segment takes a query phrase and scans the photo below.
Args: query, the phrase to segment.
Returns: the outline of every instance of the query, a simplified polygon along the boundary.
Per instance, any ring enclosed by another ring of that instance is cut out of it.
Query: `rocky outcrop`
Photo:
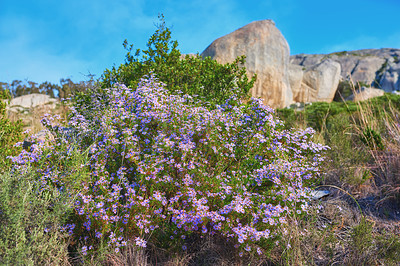
[[[22,112],[28,109],[40,107],[44,107],[45,106],[51,109],[55,108],[57,104],[59,101],[47,95],[34,93],[35,94],[29,94],[14,98],[11,100],[7,108],[9,111],[16,112]]]
[[[56,114],[60,115],[65,111],[59,100],[43,94],[28,94],[13,99],[9,102],[7,102],[7,108],[6,106],[7,114],[8,118],[13,121],[21,120],[25,130],[31,130],[36,132],[43,128],[40,121],[43,115],[47,113],[54,115]]]
[[[307,68],[311,67],[317,64],[322,62],[323,60],[330,59],[337,62],[341,65],[341,76],[344,78],[351,78],[354,82],[358,81],[362,81],[371,84],[375,80],[376,76],[376,72],[380,69],[382,65],[385,61],[385,59],[374,56],[363,56],[356,54],[348,53],[344,54],[336,53],[337,54],[323,55],[306,55],[304,54],[292,56],[290,60],[291,64],[297,64]]]
[[[340,73],[341,69],[340,64],[330,59],[327,59],[305,71],[302,82],[311,88],[311,91],[309,97],[311,98],[309,100],[303,102],[313,102],[317,101],[330,102],[332,101],[335,95],[338,85],[340,78]]]
[[[380,74],[379,80],[379,84],[382,90],[386,91],[384,92],[400,91],[400,62],[394,63],[396,62],[390,62],[382,70]]]
[[[330,59],[325,59],[325,60],[307,69],[301,66],[291,64],[289,67],[289,77],[290,83],[293,93],[293,98],[295,102],[314,102],[318,101],[331,102],[335,95],[340,78],[340,71],[341,69],[340,64]]]
[[[289,83],[292,91],[293,97],[294,102],[306,102],[302,99],[304,99],[307,97],[303,94],[304,90],[302,86],[303,76],[304,74],[303,67],[302,67],[298,65],[289,64],[288,71],[289,79]]]
[[[354,100],[363,99],[383,94],[380,89],[386,92],[400,91],[400,49],[385,48],[381,49],[366,49],[347,52],[347,51],[328,54],[314,54],[310,55],[304,54],[289,56],[289,47],[284,37],[271,20],[264,20],[251,23],[239,29],[216,40],[204,50],[201,56],[205,57],[209,56],[221,63],[233,62],[238,56],[246,55],[246,61],[245,66],[250,76],[257,73],[257,80],[252,90],[252,96],[262,98],[264,103],[274,108],[288,106],[294,102],[301,103],[321,101],[329,102],[333,101],[340,80],[350,80],[364,87],[372,87],[372,89],[365,89],[358,94],[353,96]]]
[[[251,23],[235,31],[216,40],[203,51],[202,56],[205,57],[209,56],[221,63],[233,62],[238,56],[246,55],[246,61],[245,66],[250,77],[257,72],[257,80],[252,90],[252,97],[261,97],[265,104],[275,107],[284,107],[290,105],[293,101],[293,96],[290,84],[288,72],[289,62],[289,47],[287,42],[281,33],[276,27],[274,22],[270,20],[264,20]]]
[[[374,56],[368,56],[370,57],[358,58],[353,58],[357,60],[357,61],[354,67],[351,66],[343,71],[342,76],[345,78],[351,78],[354,82],[359,81],[371,85],[376,79],[376,73],[382,66],[385,62],[385,59]],[[344,66],[347,60],[338,60],[339,62],[342,61]]]
[[[290,57],[290,63],[301,66],[307,69],[318,63],[319,63],[328,58],[340,64],[341,68],[341,79],[351,79],[354,83],[361,82],[366,85],[382,89],[387,92],[391,92],[396,90],[400,90],[399,83],[399,75],[400,49],[382,48],[384,49],[369,49],[339,52],[325,55],[321,54],[310,55],[304,54],[294,55]]]

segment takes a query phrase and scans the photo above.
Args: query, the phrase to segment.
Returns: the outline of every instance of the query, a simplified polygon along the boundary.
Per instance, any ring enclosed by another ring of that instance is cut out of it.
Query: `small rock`
[[[326,190],[315,190],[310,193],[311,199],[316,200],[320,199],[329,195],[330,193],[330,191]]]
[[[361,101],[362,101],[375,97],[383,96],[385,92],[383,92],[385,91],[380,89],[369,87],[363,87],[358,91],[357,91],[352,95],[345,99],[347,100],[351,100],[356,102]]]

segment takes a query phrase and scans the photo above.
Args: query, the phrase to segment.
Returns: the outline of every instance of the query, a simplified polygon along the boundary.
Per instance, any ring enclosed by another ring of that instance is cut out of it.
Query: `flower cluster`
[[[255,250],[260,254],[266,239],[277,238],[277,226],[286,223],[287,216],[306,210],[308,195],[305,183],[318,176],[322,153],[327,147],[310,142],[313,130],[291,132],[282,129],[282,122],[276,118],[272,109],[266,106],[258,99],[253,99],[248,104],[230,105],[231,98],[223,105],[211,110],[195,101],[195,97],[170,94],[153,76],[142,80],[135,91],[121,84],[107,90],[106,96],[91,95],[92,104],[86,108],[73,109],[68,127],[76,129],[78,137],[73,139],[58,137],[52,147],[44,146],[47,152],[26,151],[13,160],[19,165],[41,159],[40,179],[43,184],[50,183],[59,185],[60,191],[76,192],[78,196],[73,217],[67,227],[70,233],[85,243],[82,252],[86,254],[100,241],[104,241],[118,252],[129,241],[143,248],[160,230],[173,232],[170,238],[183,241],[188,233],[219,234],[235,241],[245,251]],[[76,152],[87,155],[83,161],[68,170],[53,163],[71,160]],[[59,127],[47,123],[52,130]]]

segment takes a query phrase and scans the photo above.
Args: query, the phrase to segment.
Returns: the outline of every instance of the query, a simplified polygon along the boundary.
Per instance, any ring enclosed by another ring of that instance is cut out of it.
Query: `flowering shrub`
[[[63,193],[78,194],[71,220],[62,228],[83,243],[83,255],[104,244],[110,245],[117,252],[130,241],[144,248],[148,242],[167,241],[185,246],[185,238],[192,233],[207,234],[218,234],[235,241],[241,249],[261,253],[269,241],[278,237],[276,228],[286,222],[287,216],[307,211],[308,190],[305,186],[320,173],[318,167],[322,160],[321,153],[326,147],[310,142],[313,130],[291,132],[282,129],[282,122],[275,118],[273,110],[265,105],[258,99],[252,99],[248,104],[236,106],[231,103],[239,100],[233,96],[222,105],[211,111],[191,96],[179,96],[171,94],[153,77],[141,80],[135,91],[121,84],[107,90],[107,104],[95,95],[91,95],[93,104],[86,108],[72,109],[69,127],[75,128],[76,134],[57,138],[55,143],[48,145],[38,145],[14,158],[16,170],[29,161],[39,167],[38,171],[43,188],[56,184]],[[55,132],[60,129],[51,118],[44,118],[43,123]],[[72,159],[77,149],[84,155],[80,161]]]

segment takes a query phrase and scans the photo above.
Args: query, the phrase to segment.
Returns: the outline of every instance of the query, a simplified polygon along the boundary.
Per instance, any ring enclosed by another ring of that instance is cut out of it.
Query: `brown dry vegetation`
[[[18,112],[14,111],[8,111],[7,113],[8,117],[11,122],[16,122],[17,120],[21,120],[23,125],[24,130],[30,130],[30,134],[34,134],[44,129],[40,121],[43,116],[47,113],[53,115],[60,115],[65,121],[67,118],[67,106],[61,103],[57,103],[55,108],[53,108],[49,105],[38,106],[34,108],[27,109],[23,111]]]

